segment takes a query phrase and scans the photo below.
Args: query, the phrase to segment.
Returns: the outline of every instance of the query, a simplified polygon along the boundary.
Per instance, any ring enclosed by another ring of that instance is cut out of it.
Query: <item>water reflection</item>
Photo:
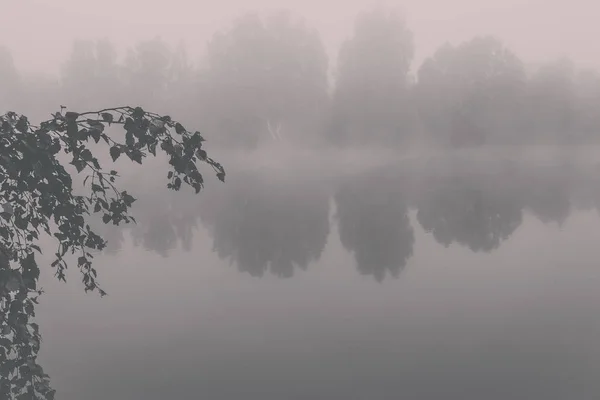
[[[600,328],[597,307],[600,281],[598,219],[593,217],[600,202],[600,174],[597,169],[518,165],[406,162],[373,169],[339,168],[327,176],[296,169],[247,169],[230,167],[226,184],[211,185],[200,196],[168,194],[160,182],[134,205],[138,224],[124,231],[109,226],[108,243],[115,243],[115,233],[123,233],[122,250],[118,256],[99,256],[102,281],[110,295],[102,300],[90,295],[75,303],[72,296],[81,290],[75,281],[71,292],[51,286],[40,313],[47,343],[49,372],[67,399],[136,398],[188,398],[191,392],[209,399],[323,399],[392,398],[395,393],[414,399],[540,399],[589,398],[600,390],[597,384]],[[132,242],[170,259],[129,247]]]
[[[365,275],[371,275],[378,281],[382,281],[388,274],[393,277],[397,277],[413,254],[414,232],[408,217],[408,209],[406,197],[403,191],[407,189],[399,177],[386,175],[385,171],[376,170],[369,173],[343,181],[335,195],[335,200],[337,211],[338,228],[341,242],[345,249],[353,253],[359,272]]]
[[[588,185],[594,181],[582,182],[583,179],[588,179],[591,177],[585,175],[583,171],[570,171],[568,167],[555,167],[539,168],[536,170],[525,170],[522,177],[523,183],[522,193],[524,194],[524,207],[532,214],[545,223],[556,223],[560,226],[562,226],[571,212],[571,198],[577,188],[583,185]]]
[[[497,249],[519,229],[527,212],[543,222],[562,225],[575,208],[597,208],[600,203],[600,175],[596,167],[536,166],[529,164],[502,164],[484,163],[463,165],[454,163],[408,165],[399,163],[352,173],[341,171],[326,179],[318,174],[289,169],[275,171],[271,169],[232,169],[225,184],[212,187],[199,196],[190,196],[186,193],[165,193],[161,186],[161,196],[148,195],[139,201],[134,211],[139,224],[127,227],[101,226],[104,235],[109,238],[109,250],[118,251],[124,240],[122,228],[130,230],[133,243],[166,257],[174,248],[192,249],[195,230],[205,228],[211,236],[214,250],[219,257],[254,277],[261,277],[268,273],[283,278],[293,277],[295,268],[305,269],[320,258],[326,246],[330,232],[330,202],[334,202],[336,212],[334,217],[342,246],[353,255],[359,273],[381,281],[388,277],[397,277],[413,257],[415,238],[410,215],[413,210],[416,222],[439,243],[447,247],[453,244],[463,246],[474,252],[491,252]]]
[[[510,237],[522,222],[522,205],[513,194],[519,194],[509,189],[498,180],[490,177],[468,176],[462,175],[457,177],[448,177],[437,179],[426,187],[420,198],[417,215],[417,219],[426,232],[432,233],[435,240],[446,247],[455,242],[465,246],[475,252],[483,251],[489,252],[499,247],[502,242]]]
[[[213,248],[222,259],[227,259],[236,264],[240,271],[248,273],[253,276],[261,277],[268,271],[279,277],[285,278],[293,276],[295,268],[307,269],[308,264],[319,259],[325,247],[329,231],[329,195],[326,187],[312,177],[307,179],[297,176],[293,179],[288,175],[249,173],[240,173],[234,172],[226,185],[205,195],[199,210],[202,222],[208,229],[213,238]]]

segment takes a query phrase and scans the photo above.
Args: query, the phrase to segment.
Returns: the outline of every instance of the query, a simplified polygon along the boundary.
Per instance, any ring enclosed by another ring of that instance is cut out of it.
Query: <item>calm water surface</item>
[[[37,315],[45,337],[42,360],[62,399],[224,399],[494,399],[552,400],[600,398],[600,216],[600,170],[594,166],[542,165],[509,162],[433,161],[322,170],[316,165],[284,168],[230,168],[226,185],[210,185],[201,196],[168,196],[149,187],[135,210],[139,225],[130,231],[106,230],[113,251],[95,258],[108,298],[84,294],[75,272],[66,286],[45,277],[46,295]]]

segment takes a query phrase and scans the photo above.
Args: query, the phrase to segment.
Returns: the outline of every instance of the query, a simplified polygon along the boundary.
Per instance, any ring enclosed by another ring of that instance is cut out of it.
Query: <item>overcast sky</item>
[[[600,6],[598,0],[331,0],[173,0],[166,1],[116,0],[89,1],[84,0],[0,0],[0,35],[2,43],[12,49],[17,66],[22,70],[57,72],[60,64],[67,56],[73,38],[110,38],[122,48],[140,39],[160,36],[172,43],[184,40],[191,54],[197,56],[202,53],[204,43],[215,30],[226,27],[236,15],[248,10],[268,10],[287,8],[304,17],[319,30],[326,45],[332,51],[336,51],[341,41],[350,34],[353,20],[357,12],[375,5],[390,5],[402,11],[415,35],[418,63],[444,41],[458,42],[479,34],[493,34],[501,39],[527,62],[534,63],[561,56],[569,56],[580,65],[600,67],[600,47],[596,44],[600,33],[598,21]]]

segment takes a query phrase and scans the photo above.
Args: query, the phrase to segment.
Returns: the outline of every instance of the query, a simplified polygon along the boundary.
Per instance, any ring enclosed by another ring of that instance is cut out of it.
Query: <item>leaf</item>
[[[73,165],[74,165],[78,173],[82,171],[85,167],[86,166],[86,162],[82,160],[74,160],[70,163]]]
[[[67,125],[67,134],[70,138],[74,138],[77,136],[78,132],[78,126],[75,120],[74,119],[72,120],[68,120]]]
[[[138,119],[139,119],[143,118],[145,114],[144,110],[140,107],[136,107],[131,114],[133,118]]]
[[[225,174],[224,172],[221,172],[217,173],[217,178],[222,182],[226,181],[225,180]]]
[[[79,117],[79,113],[68,111],[65,115],[65,119],[68,121],[74,121]]]
[[[86,122],[89,124],[91,128],[99,130],[102,132],[104,129],[104,124],[97,120],[92,119],[88,119]]]
[[[185,128],[179,123],[176,123],[175,125],[175,129],[177,133],[181,135],[182,134],[186,132]]]
[[[104,121],[109,123],[109,125],[113,122],[113,118],[114,118],[112,114],[107,112],[105,112],[101,114],[101,115]]]
[[[138,164],[142,164],[142,154],[139,150],[136,150],[129,152],[128,155],[132,161],[134,161],[138,163]]]
[[[90,137],[91,135],[94,140],[96,144],[97,143],[100,141],[101,137],[102,134],[100,130],[96,129],[92,129],[89,131]]]
[[[126,133],[126,144],[128,147],[132,147],[135,143],[135,140],[133,134],[131,130],[128,130]]]
[[[81,159],[85,161],[91,161],[93,157],[91,151],[88,149],[84,149],[80,154]]]
[[[148,149],[150,153],[154,156],[156,156],[156,142],[148,144]]]
[[[123,200],[126,206],[131,206],[136,200],[133,196],[129,195],[125,190],[122,194]]]
[[[114,145],[116,146],[112,146],[109,151],[113,162],[117,160],[119,157],[121,153],[121,149],[118,146]]]
[[[103,223],[107,224],[112,218],[110,214],[104,214],[102,218]]]
[[[27,133],[29,126],[29,124],[27,119],[25,116],[21,116],[18,121],[15,127],[22,133]]]

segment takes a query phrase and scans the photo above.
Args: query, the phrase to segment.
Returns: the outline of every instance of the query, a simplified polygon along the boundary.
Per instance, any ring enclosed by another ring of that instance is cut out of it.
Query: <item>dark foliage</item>
[[[31,125],[26,117],[12,112],[0,117],[0,199],[3,209],[0,215],[0,399],[53,399],[54,393],[49,384],[49,378],[37,362],[41,339],[39,328],[33,321],[38,297],[43,292],[38,286],[40,271],[35,252],[41,254],[40,241],[49,237],[56,240],[57,247],[51,267],[59,280],[65,280],[68,262],[74,261],[81,273],[85,291],[96,291],[103,297],[106,293],[99,284],[93,262],[93,251],[105,249],[106,241],[91,229],[88,218],[98,213],[105,224],[117,225],[136,221],[128,212],[136,199],[128,192],[118,187],[119,173],[102,167],[97,149],[104,147],[113,162],[123,156],[139,164],[150,154],[154,156],[162,150],[168,158],[170,167],[166,174],[167,188],[177,191],[184,185],[191,186],[197,194],[203,187],[203,177],[197,167],[202,163],[208,164],[223,182],[225,175],[223,167],[208,156],[203,147],[204,140],[200,132],[190,132],[169,117],[147,112],[140,108],[120,107],[85,113],[66,112],[63,107],[51,119],[36,126]],[[114,125],[125,130],[124,141],[106,132]],[[66,168],[74,168],[78,174],[84,174],[83,187],[76,182]]]

